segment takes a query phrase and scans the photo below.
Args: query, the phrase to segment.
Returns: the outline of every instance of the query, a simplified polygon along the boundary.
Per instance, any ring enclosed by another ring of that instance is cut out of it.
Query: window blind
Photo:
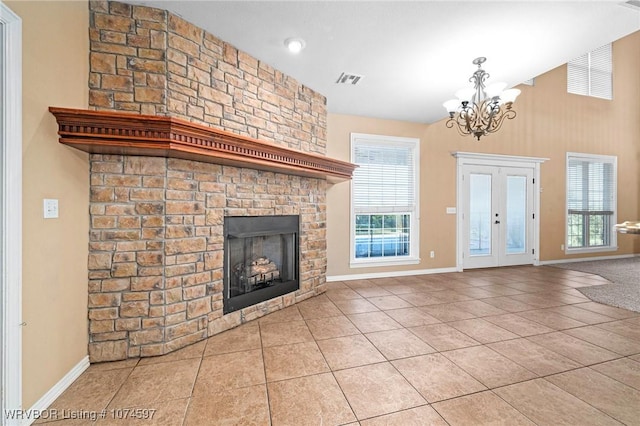
[[[567,176],[568,182],[567,206],[570,214],[581,213],[604,214],[612,214],[615,209],[615,168],[613,163],[609,161],[569,157],[568,162]]]
[[[369,141],[357,140],[354,147],[354,162],[360,166],[353,173],[353,205],[356,213],[365,212],[375,212],[379,213],[412,211],[415,205],[414,158],[414,149],[410,146],[399,144],[390,144],[382,145]]]
[[[612,82],[612,48],[611,44],[607,44],[593,51],[579,57],[569,62],[567,70],[567,91],[570,93],[607,99],[611,100],[613,95]]]

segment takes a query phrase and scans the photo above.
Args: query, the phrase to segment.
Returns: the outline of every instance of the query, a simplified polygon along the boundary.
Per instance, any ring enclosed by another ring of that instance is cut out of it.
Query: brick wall
[[[169,115],[213,126],[302,151],[326,154],[326,98],[301,84],[294,79],[226,43],[181,18],[163,10],[115,2],[91,1],[89,103],[92,108]]]
[[[176,159],[109,155],[91,155],[89,278],[89,354],[92,362],[165,354],[324,291],[326,264],[326,180]],[[325,98],[259,61],[176,16],[161,10],[112,2],[90,2],[90,104],[91,108],[175,116],[300,150],[324,154],[326,126]],[[300,290],[226,315],[222,315],[223,216],[301,214],[300,251]]]

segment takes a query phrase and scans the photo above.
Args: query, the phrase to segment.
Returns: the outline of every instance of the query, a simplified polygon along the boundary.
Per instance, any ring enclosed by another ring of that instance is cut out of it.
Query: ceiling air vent
[[[629,0],[620,4],[623,6],[628,7],[638,10],[640,10],[640,0]]]
[[[341,84],[350,84],[354,85],[358,84],[363,77],[364,76],[354,74],[350,74],[343,72],[336,81],[336,83]]]

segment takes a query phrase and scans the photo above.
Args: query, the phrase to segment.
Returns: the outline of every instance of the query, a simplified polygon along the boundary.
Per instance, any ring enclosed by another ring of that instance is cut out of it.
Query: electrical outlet
[[[435,251],[430,251],[430,258],[435,258]]]
[[[59,217],[59,213],[58,200],[56,199],[44,199],[43,202],[44,216],[42,216],[46,219],[53,218],[57,218]]]

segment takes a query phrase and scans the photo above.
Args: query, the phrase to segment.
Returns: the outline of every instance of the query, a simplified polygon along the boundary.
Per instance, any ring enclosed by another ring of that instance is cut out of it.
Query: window
[[[351,214],[352,231],[351,236],[351,266],[368,266],[419,263],[418,247],[419,221],[418,198],[418,173],[419,139],[360,134],[351,134],[352,162],[359,166],[354,172],[352,181]]]
[[[567,153],[567,251],[603,251],[616,249],[616,234],[614,228],[616,221],[616,209],[617,203],[616,196],[617,156],[601,156],[571,153]]]
[[[612,100],[612,45],[608,44],[597,49],[569,62],[567,69],[567,91],[570,93]]]

